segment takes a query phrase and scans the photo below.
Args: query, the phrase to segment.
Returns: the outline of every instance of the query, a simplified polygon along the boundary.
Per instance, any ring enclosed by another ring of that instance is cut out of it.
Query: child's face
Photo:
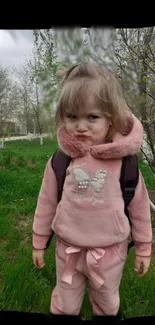
[[[71,112],[68,110],[65,116],[64,121],[66,129],[69,134],[72,134],[77,137],[77,139],[82,141],[89,145],[101,144],[105,142],[105,139],[109,129],[110,124],[111,124],[109,120],[105,118],[103,110],[99,107],[97,107],[93,96],[89,96],[89,98],[86,102],[85,107],[81,107],[77,113],[75,114]]]

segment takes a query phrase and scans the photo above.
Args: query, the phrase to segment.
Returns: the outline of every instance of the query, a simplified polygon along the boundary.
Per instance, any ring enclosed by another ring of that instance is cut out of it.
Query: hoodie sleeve
[[[33,244],[33,248],[38,249],[45,249],[47,241],[52,233],[51,225],[52,223],[53,218],[54,218],[57,206],[57,182],[55,174],[52,168],[51,162],[51,158],[50,158],[47,163],[44,173],[43,179],[38,198],[37,205],[34,216],[33,227],[33,236],[32,240]]]
[[[152,243],[152,227],[151,220],[150,205],[148,193],[145,185],[143,177],[140,171],[139,172],[139,181],[136,188],[135,195],[133,199],[130,203],[128,207],[128,209],[132,225],[132,237],[135,244],[136,255],[145,256],[149,256],[151,255]]]

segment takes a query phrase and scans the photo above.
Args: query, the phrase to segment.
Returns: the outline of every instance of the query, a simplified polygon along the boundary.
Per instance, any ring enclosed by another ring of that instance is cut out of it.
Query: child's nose
[[[78,132],[82,132],[82,133],[87,131],[87,126],[85,122],[84,121],[80,121],[77,125],[77,130]]]

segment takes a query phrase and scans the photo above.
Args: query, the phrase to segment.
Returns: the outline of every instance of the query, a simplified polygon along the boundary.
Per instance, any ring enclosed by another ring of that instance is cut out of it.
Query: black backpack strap
[[[125,204],[125,211],[128,215],[127,208],[134,196],[136,187],[138,183],[139,177],[139,171],[138,164],[138,160],[136,155],[132,156],[130,156],[124,157],[122,163],[121,176],[120,180],[122,193],[123,193],[123,197]]]
[[[125,205],[125,213],[128,218],[131,227],[131,222],[128,210],[128,206],[135,194],[136,187],[138,183],[139,177],[139,173],[138,160],[136,155],[132,156],[127,156],[123,158],[122,164],[121,175],[120,180],[123,197]],[[133,240],[129,245],[128,249],[134,245]]]
[[[52,167],[55,173],[57,181],[58,187],[58,203],[61,199],[64,182],[65,180],[67,167],[68,167],[71,161],[71,157],[66,155],[62,150],[58,149],[54,154],[52,157],[51,161]]]
[[[54,172],[56,176],[58,187],[58,196],[57,198],[58,204],[61,199],[63,188],[64,182],[65,180],[67,167],[69,166],[71,159],[71,157],[66,155],[64,152],[59,149],[57,149],[57,150],[53,155],[51,160],[51,164]],[[52,232],[52,233],[48,240],[46,244],[46,249],[48,248],[53,237],[54,236],[54,232]]]

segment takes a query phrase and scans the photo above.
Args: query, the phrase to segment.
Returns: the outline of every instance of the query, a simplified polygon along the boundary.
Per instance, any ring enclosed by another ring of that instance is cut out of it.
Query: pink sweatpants
[[[56,259],[57,283],[52,293],[50,311],[54,314],[58,314],[79,315],[86,287],[86,281],[88,278],[89,284],[89,298],[95,315],[116,315],[120,306],[119,289],[123,269],[127,255],[128,240],[127,240],[119,244],[108,247],[95,249],[82,249],[72,246],[68,246],[59,240],[57,240],[56,247]]]

